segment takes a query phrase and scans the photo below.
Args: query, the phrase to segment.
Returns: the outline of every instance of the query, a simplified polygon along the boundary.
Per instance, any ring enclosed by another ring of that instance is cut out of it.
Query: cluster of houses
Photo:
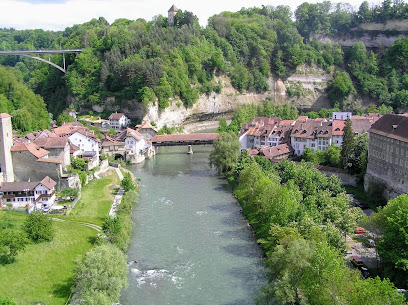
[[[79,122],[73,122],[65,123],[61,126],[55,126],[49,130],[41,130],[29,133],[23,137],[13,133],[11,117],[8,113],[0,113],[0,206],[6,204],[14,208],[26,207],[30,210],[53,206],[55,199],[55,192],[56,188],[62,189],[68,187],[80,187],[78,179],[67,173],[66,169],[71,163],[71,158],[81,158],[85,160],[89,170],[100,165],[100,153],[117,158],[123,159],[132,163],[138,163],[154,154],[154,149],[149,140],[157,134],[157,130],[147,122],[137,126],[133,129],[128,127],[130,120],[122,113],[115,113],[110,116],[109,125],[117,131],[116,135],[104,135],[101,139],[96,136],[93,131]]]
[[[376,121],[381,118],[381,114],[369,114],[361,116],[352,115],[351,112],[334,112],[331,118],[323,118],[311,119],[306,116],[300,116],[295,120],[283,120],[277,117],[270,118],[260,117],[256,117],[250,122],[242,125],[239,135],[239,139],[241,143],[242,149],[248,149],[251,154],[264,156],[272,161],[278,161],[283,158],[287,158],[293,155],[299,156],[303,154],[304,150],[308,147],[315,151],[319,150],[324,151],[332,145],[341,146],[343,141],[343,137],[345,122],[349,117],[351,119],[353,131],[355,135],[366,133]]]
[[[369,135],[368,161],[365,179],[365,189],[373,181],[383,185],[386,197],[391,198],[408,192],[408,109],[402,114],[368,114],[360,116],[353,115],[349,112],[334,112],[331,118],[323,118],[311,119],[306,116],[300,116],[295,120],[284,120],[277,118],[256,117],[250,122],[242,125],[239,135],[242,149],[247,149],[252,156],[260,155],[274,162],[294,156],[299,156],[303,154],[304,150],[308,147],[315,151],[319,150],[324,151],[332,145],[341,146],[343,142],[344,126],[348,117],[352,122],[352,128],[355,136],[365,133]]]

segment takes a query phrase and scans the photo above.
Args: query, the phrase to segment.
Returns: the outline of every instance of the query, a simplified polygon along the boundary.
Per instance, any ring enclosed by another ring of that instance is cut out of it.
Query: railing
[[[51,192],[53,193],[46,194],[42,194],[38,197],[36,197],[38,198],[34,201],[37,202],[41,199],[44,198],[51,198],[55,193],[55,191]]]

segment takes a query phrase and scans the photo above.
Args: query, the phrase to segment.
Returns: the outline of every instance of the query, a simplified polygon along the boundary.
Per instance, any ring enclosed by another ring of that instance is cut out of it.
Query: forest
[[[268,78],[272,76],[284,79],[291,75],[301,65],[316,66],[326,70],[334,78],[328,83],[327,94],[333,107],[345,108],[353,96],[370,98],[379,105],[391,106],[397,111],[408,106],[408,73],[408,38],[399,39],[387,50],[369,50],[360,42],[350,48],[342,48],[338,45],[324,44],[310,39],[312,33],[320,33],[330,36],[340,35],[365,22],[382,22],[408,18],[408,5],[402,1],[387,0],[378,5],[371,5],[365,0],[356,12],[348,5],[343,3],[337,4],[327,1],[315,4],[303,3],[293,13],[288,6],[265,6],[261,8],[244,8],[237,12],[224,12],[210,17],[206,27],[201,27],[193,12],[179,10],[175,18],[175,24],[170,26],[166,17],[157,14],[151,21],[119,19],[110,24],[102,17],[58,31],[0,29],[1,45],[2,50],[64,48],[84,48],[80,55],[66,55],[68,71],[66,75],[44,63],[15,56],[0,56],[0,65],[14,67],[19,78],[34,92],[43,98],[49,112],[56,116],[67,107],[67,101],[75,97],[76,105],[89,109],[93,105],[102,105],[106,97],[114,97],[117,104],[128,102],[145,104],[157,102],[160,108],[167,108],[172,97],[178,99],[187,107],[191,107],[198,99],[200,94],[221,93],[222,85],[216,80],[215,75],[223,75],[229,78],[234,88],[240,92],[263,92],[269,89]],[[52,55],[51,60],[56,63],[62,63],[62,55]]]

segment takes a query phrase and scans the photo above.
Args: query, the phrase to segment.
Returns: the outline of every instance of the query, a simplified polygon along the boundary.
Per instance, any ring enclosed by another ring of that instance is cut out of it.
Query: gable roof
[[[122,118],[122,117],[126,115],[123,113],[112,113],[109,117],[108,119],[111,120],[118,120]]]
[[[287,144],[280,144],[280,145],[269,147],[262,147],[261,150],[262,155],[263,155],[268,159],[273,159],[279,156],[291,153],[294,150]]]
[[[46,187],[51,190],[55,187],[56,183],[54,180],[47,176],[41,181],[33,182],[25,182],[27,181],[19,182],[3,182],[0,187],[0,190],[3,192],[27,191],[33,191],[40,183],[44,185]]]
[[[68,142],[68,138],[66,137],[51,137],[49,138],[45,137],[42,137],[38,138],[33,142],[43,148],[48,149],[61,148],[65,148]]]
[[[56,182],[48,176],[47,176],[40,182],[49,189],[50,189],[50,190],[54,188],[56,184]]]
[[[155,131],[156,133],[157,131],[157,129],[151,125],[151,124],[146,121],[145,121],[140,125],[136,125],[135,128],[136,126],[136,131],[139,131],[141,129],[151,129]]]
[[[130,128],[126,128],[116,136],[115,140],[119,141],[123,141],[129,136],[133,137],[134,139],[139,140],[143,139],[142,135],[137,131]]]
[[[61,136],[70,135],[74,133],[75,131],[80,130],[90,130],[82,125],[84,124],[82,124],[78,122],[68,122],[59,127],[52,129],[52,130],[56,135]]]
[[[40,158],[45,156],[49,154],[49,151],[42,149],[41,147],[34,143],[30,142],[26,142],[19,145],[11,147],[11,151],[14,152],[28,151],[37,158]]]
[[[105,138],[102,143],[102,147],[117,146],[119,145],[124,146],[125,144],[124,142],[120,142],[107,135],[106,134]]]
[[[372,125],[369,131],[378,134],[395,139],[406,142],[408,142],[408,118],[407,116],[392,114],[385,114],[376,122]]]

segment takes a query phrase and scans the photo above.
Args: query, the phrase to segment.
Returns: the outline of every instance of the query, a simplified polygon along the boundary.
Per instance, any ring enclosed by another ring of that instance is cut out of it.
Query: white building
[[[21,208],[26,207],[30,210],[37,210],[42,209],[46,206],[51,207],[55,202],[55,190],[56,182],[49,177],[47,175],[42,181],[36,182],[3,182],[0,187],[1,205],[9,205],[14,208]]]
[[[130,119],[126,117],[127,116],[123,113],[112,113],[109,117],[109,123],[110,127],[116,130],[116,131],[120,131],[127,127],[130,123]]]
[[[298,121],[294,124],[291,135],[291,144],[295,154],[298,155],[302,155],[307,146],[315,151],[319,150],[324,151],[330,146],[332,145],[332,122],[328,121],[324,119],[308,119]]]
[[[333,112],[332,115],[332,120],[342,120],[344,121],[348,119],[348,118],[351,119],[352,117],[352,113],[350,112]]]

